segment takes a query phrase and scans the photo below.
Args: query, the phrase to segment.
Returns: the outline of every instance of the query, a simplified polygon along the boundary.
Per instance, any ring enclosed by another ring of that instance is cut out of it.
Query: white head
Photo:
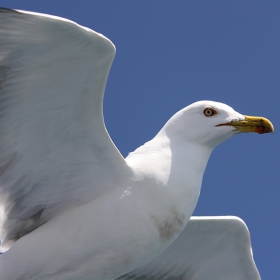
[[[184,108],[175,114],[165,125],[162,130],[171,140],[174,139],[181,140],[194,143],[212,148],[236,134],[242,132],[256,132],[260,133],[273,132],[273,126],[270,121],[262,117],[248,117],[237,112],[232,108],[225,104],[212,101],[198,101]]]

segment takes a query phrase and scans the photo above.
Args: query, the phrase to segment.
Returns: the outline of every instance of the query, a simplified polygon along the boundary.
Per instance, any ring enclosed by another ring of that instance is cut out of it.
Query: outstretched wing
[[[238,218],[234,217],[192,217],[185,229],[169,248],[151,262],[124,276],[117,278],[120,280],[136,279],[146,280],[169,280],[173,279],[180,280],[226,280],[234,280],[238,279],[243,280],[258,280],[260,277],[252,256],[250,238],[248,230],[244,222]]]
[[[2,244],[9,248],[9,240],[15,240],[45,222],[62,208],[70,203],[79,203],[93,199],[106,191],[113,186],[126,163],[110,139],[104,126],[102,108],[104,90],[108,74],[115,52],[114,45],[102,35],[68,20],[57,17],[28,12],[0,9],[0,201],[3,213],[1,236]]]

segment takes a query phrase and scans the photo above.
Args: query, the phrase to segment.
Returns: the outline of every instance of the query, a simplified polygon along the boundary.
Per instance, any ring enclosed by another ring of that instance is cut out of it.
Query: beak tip
[[[256,127],[255,132],[256,132],[260,134],[270,133],[274,133],[274,128],[271,124],[271,126],[265,126],[261,125]]]

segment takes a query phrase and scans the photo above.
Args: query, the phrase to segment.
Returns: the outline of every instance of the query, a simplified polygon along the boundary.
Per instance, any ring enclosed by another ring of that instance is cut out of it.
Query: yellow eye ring
[[[211,107],[206,107],[203,112],[206,117],[208,117],[213,116],[217,114],[216,110],[215,110]]]

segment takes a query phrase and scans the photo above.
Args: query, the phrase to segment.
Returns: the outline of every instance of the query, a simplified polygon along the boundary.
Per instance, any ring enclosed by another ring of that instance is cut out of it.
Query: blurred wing
[[[108,74],[115,52],[114,45],[104,36],[70,21],[57,17],[28,12],[0,9],[0,177],[0,201],[3,211],[3,219],[1,235],[3,246],[9,240],[15,240],[34,229],[54,215],[61,207],[71,203],[79,203],[93,199],[108,190],[118,179],[126,163],[110,139],[104,126],[102,108],[103,94]]]
[[[171,280],[238,280],[256,280],[260,279],[258,271],[253,260],[249,232],[244,222],[236,217],[192,217],[184,230],[181,234],[170,247],[155,259],[149,263],[130,273],[117,279],[125,280],[132,279],[163,280],[167,279]]]

